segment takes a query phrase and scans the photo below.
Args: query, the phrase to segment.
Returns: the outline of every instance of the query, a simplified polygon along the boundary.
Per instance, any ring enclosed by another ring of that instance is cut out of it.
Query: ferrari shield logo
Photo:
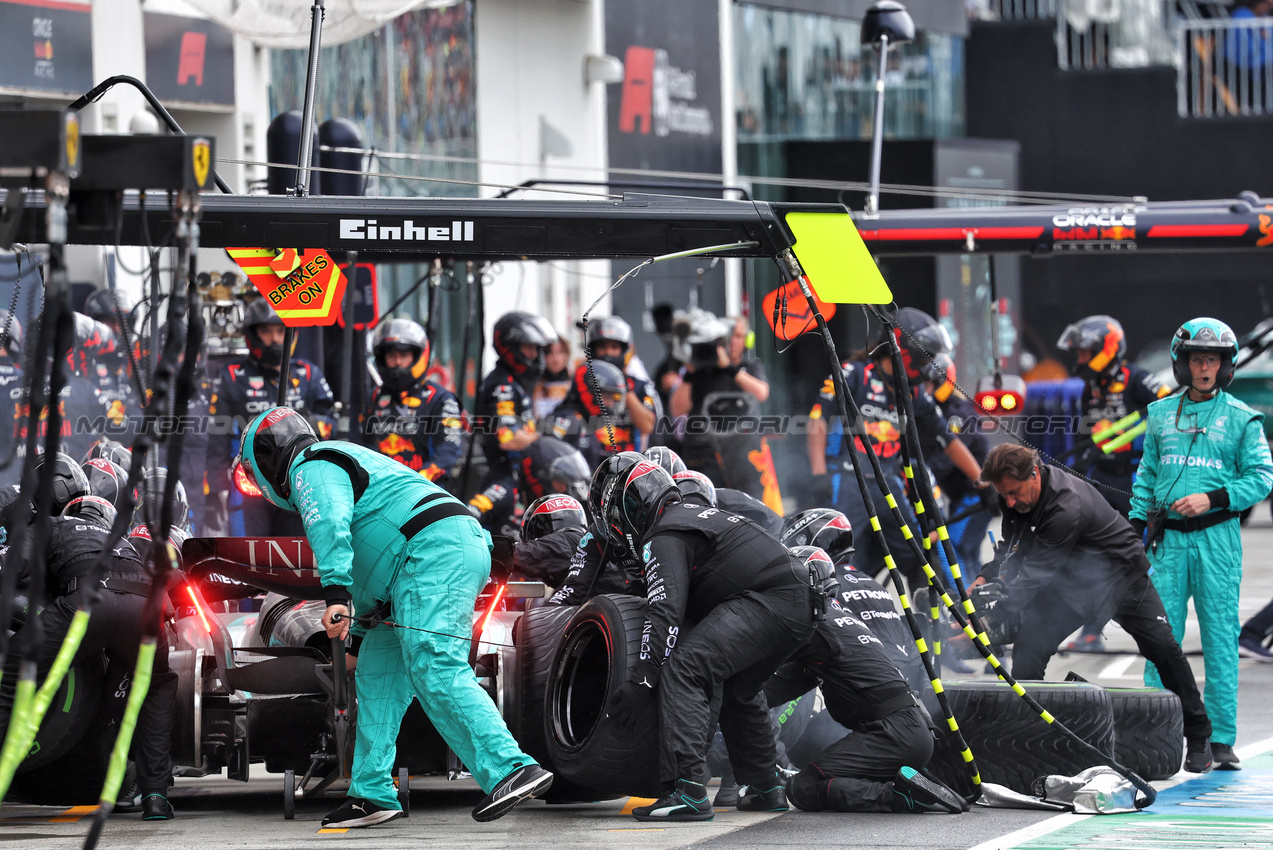
[[[78,156],[80,149],[80,130],[77,116],[68,113],[65,128],[66,164],[68,172],[73,173],[78,172]]]
[[[192,163],[195,180],[199,187],[203,188],[206,184],[210,169],[211,161],[211,145],[206,139],[196,139],[192,145]]]

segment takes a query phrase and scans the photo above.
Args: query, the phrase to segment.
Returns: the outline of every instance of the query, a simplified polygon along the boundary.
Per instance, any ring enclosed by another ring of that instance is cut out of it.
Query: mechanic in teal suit
[[[346,828],[385,822],[403,814],[390,780],[401,720],[413,697],[420,700],[428,717],[488,796],[472,811],[478,822],[496,819],[525,799],[547,792],[553,777],[519,749],[488,694],[479,685],[468,660],[476,597],[489,579],[491,539],[463,504],[421,475],[375,451],[344,441],[319,442],[305,418],[288,408],[275,408],[256,417],[245,430],[238,462],[272,504],[300,513],[328,603],[322,622],[332,637],[348,635],[350,607],[361,617],[387,604],[393,620],[409,629],[355,626],[350,650],[357,656],[358,719],[352,781],[345,803],[322,822],[325,827]]]
[[[1238,351],[1237,338],[1227,324],[1211,318],[1195,318],[1182,325],[1173,336],[1171,351],[1174,377],[1185,390],[1180,396],[1161,399],[1149,404],[1144,453],[1133,487],[1131,520],[1139,532],[1149,525],[1148,555],[1154,568],[1152,580],[1161,597],[1177,641],[1183,643],[1188,598],[1193,595],[1201,632],[1206,676],[1205,705],[1214,727],[1209,750],[1218,769],[1240,769],[1240,764],[1232,748],[1236,738],[1238,672],[1239,600],[1242,560],[1239,512],[1264,500],[1273,485],[1273,462],[1263,429],[1263,416],[1222,390],[1231,382]],[[1145,684],[1162,687],[1156,670],[1146,664]],[[1191,753],[1207,744],[1189,741]]]

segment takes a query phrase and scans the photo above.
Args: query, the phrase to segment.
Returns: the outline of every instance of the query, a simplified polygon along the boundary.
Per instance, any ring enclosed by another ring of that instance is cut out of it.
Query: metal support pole
[[[322,0],[313,0],[311,28],[305,96],[303,108],[299,159],[295,193],[297,197],[308,197],[313,144],[315,99],[321,46],[321,29],[325,11]]]
[[[883,130],[885,91],[885,77],[889,45],[888,35],[881,35],[878,46],[879,58],[876,81],[872,139],[872,152],[869,191],[865,207],[865,216],[877,218],[879,210],[879,193]]]
[[[280,407],[287,406],[287,397],[290,380],[290,362],[292,350],[295,343],[296,329],[288,325],[285,330],[276,401],[276,406]]]
[[[339,439],[347,439],[352,430],[358,412],[351,403],[353,363],[353,348],[354,320],[357,271],[357,251],[349,251],[347,257],[346,275],[347,280],[343,307],[344,321],[341,350],[341,365],[340,402],[345,407],[337,423]]]

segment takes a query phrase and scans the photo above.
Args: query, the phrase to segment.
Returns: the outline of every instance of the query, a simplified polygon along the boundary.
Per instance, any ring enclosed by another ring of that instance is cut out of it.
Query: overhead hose
[[[96,810],[84,846],[85,850],[93,850],[118,796],[137,719],[151,682],[155,654],[158,646],[169,573],[176,568],[178,553],[168,540],[172,522],[172,506],[184,442],[183,423],[194,388],[194,372],[203,341],[203,331],[196,278],[198,227],[193,219],[183,219],[179,227],[183,231],[176,268],[186,274],[186,297],[181,297],[175,280],[169,303],[167,322],[169,331],[151,384],[153,392],[143,420],[143,429],[137,440],[148,452],[151,442],[164,442],[155,425],[168,400],[178,357],[184,352],[184,360],[176,379],[172,416],[177,427],[173,428],[167,458],[168,470],[157,530],[151,517],[145,517],[153,540],[150,552],[152,580],[143,615],[142,638],[133,682]]]
[[[890,579],[896,591],[925,669],[949,730],[954,737],[961,756],[968,768],[974,791],[972,801],[980,797],[981,778],[973,755],[962,735],[935,667],[932,656],[909,601],[908,595],[890,551],[864,472],[854,456],[853,471],[871,526],[881,546]],[[887,486],[879,461],[871,447],[858,409],[846,387],[842,368],[825,318],[817,308],[815,299],[806,280],[797,274],[802,292],[811,306],[831,372],[834,392],[846,447],[852,455],[860,450],[870,459],[877,481],[883,489]],[[915,544],[909,526],[902,518],[892,494],[888,492],[886,499],[905,538]]]
[[[905,472],[921,499],[914,504],[917,513],[928,511],[935,523],[938,539],[946,554],[963,609],[956,605],[925,559],[924,570],[930,584],[941,593],[941,599],[973,644],[998,675],[1045,722],[1052,726],[1100,764],[1107,764],[1130,782],[1145,796],[1136,801],[1136,808],[1146,808],[1155,802],[1157,792],[1148,782],[1070,730],[1034,699],[1006,670],[991,650],[989,638],[962,580],[955,550],[928,480],[923,476],[916,476],[909,457]],[[895,335],[891,332],[884,335],[889,339],[893,366],[894,393],[900,408],[904,407],[907,415],[899,417],[899,424],[905,419],[906,427],[903,433],[903,450],[907,451],[907,442],[914,448],[915,460],[921,463],[918,432],[914,423],[913,405],[900,347]],[[879,310],[874,310],[876,316],[891,331],[896,325]]]

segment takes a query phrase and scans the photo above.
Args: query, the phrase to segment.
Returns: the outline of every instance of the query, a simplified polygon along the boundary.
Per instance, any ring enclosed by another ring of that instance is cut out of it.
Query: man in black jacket
[[[1085,623],[1113,619],[1136,640],[1140,653],[1160,670],[1164,685],[1180,697],[1189,749],[1185,769],[1198,773],[1210,768],[1209,738],[1212,730],[1194,675],[1171,631],[1165,610],[1148,574],[1149,564],[1139,538],[1128,521],[1091,485],[1053,466],[1042,464],[1033,448],[1005,443],[991,451],[982,469],[982,478],[994,486],[1004,506],[1001,550],[974,584],[993,579],[1002,580],[1005,597],[991,608],[987,618],[997,624],[1017,617],[1024,626],[1015,639],[1012,674],[1019,679],[1043,679],[1048,661],[1064,638]]]
[[[135,549],[127,540],[121,540],[107,557],[104,577],[96,577],[91,573],[108,538],[116,510],[109,503],[97,496],[80,496],[66,506],[64,515],[53,518],[46,550],[46,586],[51,600],[39,615],[43,631],[40,643],[32,649],[42,680],[52,664],[71,625],[76,611],[87,602],[89,581],[97,578],[99,594],[77,653],[79,659],[104,651],[131,670],[135,667],[151,579]],[[164,630],[160,629],[150,688],[141,707],[134,747],[137,756],[138,778],[145,820],[168,820],[174,815],[165,794],[172,781],[170,743],[176,704],[177,678],[168,665],[168,648]],[[17,655],[11,655],[0,683],[0,728],[7,728],[14,700],[14,686],[18,678]],[[29,622],[13,636],[20,642],[24,633],[34,633],[34,622]]]
[[[633,809],[638,820],[710,820],[714,813],[704,787],[707,751],[713,724],[710,708],[714,696],[721,696],[720,724],[736,779],[753,790],[737,804],[743,810],[784,810],[787,805],[775,771],[776,747],[761,687],[782,661],[808,640],[812,632],[814,599],[808,569],[771,536],[745,517],[682,501],[671,475],[645,459],[615,474],[605,486],[598,528],[642,559],[649,606],[639,657],[628,679],[614,690],[606,708],[621,721],[636,721],[657,708],[660,719],[660,779],[666,790],[654,804]]]

